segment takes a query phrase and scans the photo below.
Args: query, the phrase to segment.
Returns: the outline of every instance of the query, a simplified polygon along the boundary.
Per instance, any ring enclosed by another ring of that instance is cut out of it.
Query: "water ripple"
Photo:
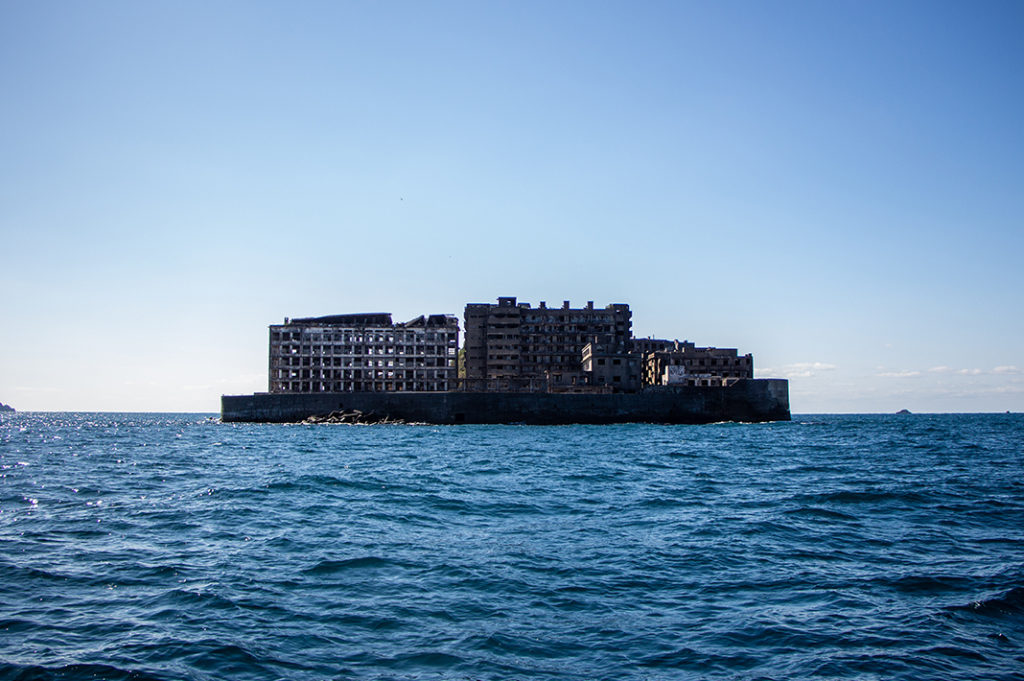
[[[413,679],[651,680],[656,679],[1016,679],[1024,664],[1024,488],[1020,478],[1024,420],[1014,415],[797,417],[792,423],[694,426],[418,427],[327,428],[215,423],[199,415],[15,414],[0,419],[0,679],[260,680]]]

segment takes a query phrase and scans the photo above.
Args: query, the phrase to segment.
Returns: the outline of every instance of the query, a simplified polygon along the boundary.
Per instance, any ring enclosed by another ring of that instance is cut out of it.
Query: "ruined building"
[[[630,308],[623,304],[573,309],[567,300],[560,308],[549,308],[543,302],[536,308],[506,296],[494,304],[467,304],[464,356],[459,355],[459,321],[451,315],[432,315],[396,325],[389,314],[351,314],[289,320],[270,327],[269,392],[221,396],[222,422],[378,422],[559,424],[756,422],[790,420],[788,382],[784,379],[752,379],[752,356],[740,356],[735,349],[699,348],[688,342],[632,338]]]
[[[284,324],[270,326],[269,393],[444,391],[456,389],[459,323],[456,317],[449,315],[420,316],[408,322],[395,324],[389,313],[349,314],[286,320]]]
[[[753,355],[739,355],[735,348],[695,347],[694,342],[632,337],[632,314],[627,304],[613,304],[597,309],[591,301],[583,308],[571,308],[569,301],[551,309],[543,301],[535,308],[512,297],[500,297],[496,303],[471,303],[465,307],[464,376],[458,376],[459,321],[452,315],[421,316],[406,323],[393,323],[390,313],[349,314],[287,320],[282,324],[270,326],[269,393],[432,392],[462,390],[476,392],[544,392],[629,393],[675,386],[723,387],[753,376]]]
[[[634,353],[615,352],[595,343],[588,343],[581,350],[581,365],[587,384],[592,392],[635,392],[641,390],[640,356]]]
[[[517,303],[516,297],[499,297],[497,304],[471,303],[465,307],[465,390],[500,390],[557,391],[579,389],[588,384],[589,377],[582,368],[582,348],[590,342],[600,347],[606,358],[612,355],[625,357],[631,349],[631,312],[627,304],[612,304],[602,308],[595,308],[592,301],[584,308],[571,308],[568,300],[559,308],[548,308],[544,301],[535,309],[528,303]]]
[[[751,353],[740,356],[735,348],[695,347],[694,343],[686,341],[655,339],[634,339],[634,347],[641,359],[644,385],[652,386],[667,385],[683,385],[702,386],[727,385],[741,378],[753,378],[753,359]]]

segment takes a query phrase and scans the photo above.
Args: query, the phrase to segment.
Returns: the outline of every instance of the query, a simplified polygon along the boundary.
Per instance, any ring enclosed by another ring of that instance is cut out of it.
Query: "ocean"
[[[249,680],[391,679],[395,680],[922,679],[1024,679],[1024,415],[795,415],[793,422],[688,426],[376,426],[222,424],[207,414],[18,413],[0,415],[0,679]]]

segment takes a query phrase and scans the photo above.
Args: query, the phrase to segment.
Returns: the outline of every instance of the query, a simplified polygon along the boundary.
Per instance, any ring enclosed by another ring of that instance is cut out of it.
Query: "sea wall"
[[[633,422],[672,423],[704,423],[722,421],[766,421],[789,420],[788,380],[780,379],[743,379],[728,387],[661,387],[630,394],[453,392],[370,392],[350,393],[226,395],[222,397],[222,420],[226,422],[298,422],[310,416],[357,410],[409,421],[442,424],[473,423],[520,423],[541,425],[583,423],[595,424]]]

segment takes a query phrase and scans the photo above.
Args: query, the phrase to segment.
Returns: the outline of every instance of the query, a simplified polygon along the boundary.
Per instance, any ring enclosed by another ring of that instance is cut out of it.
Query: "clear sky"
[[[1024,2],[725,1],[246,2],[31,2],[0,0],[0,400],[22,410],[218,411],[220,394],[266,390],[267,325],[287,317],[385,310],[401,320],[513,295],[526,302],[630,303],[636,335],[684,339],[754,353],[756,375],[790,377],[793,412],[1024,411]]]

